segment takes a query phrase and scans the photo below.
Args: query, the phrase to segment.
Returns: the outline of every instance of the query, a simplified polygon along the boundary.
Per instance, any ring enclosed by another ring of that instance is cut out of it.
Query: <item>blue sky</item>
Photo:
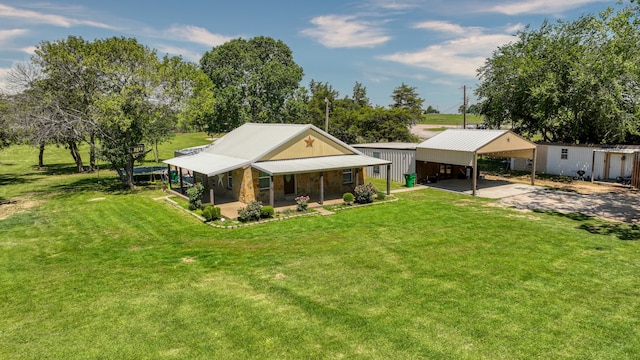
[[[305,70],[302,85],[307,86],[311,79],[328,83],[343,96],[350,95],[356,81],[364,85],[372,103],[385,106],[390,104],[393,89],[404,83],[415,88],[425,101],[424,106],[432,105],[444,113],[454,113],[462,102],[462,86],[466,84],[471,102],[475,102],[472,92],[477,84],[476,71],[497,47],[514,39],[513,34],[528,24],[537,29],[543,20],[573,20],[584,14],[595,13],[615,4],[615,0],[443,0],[251,1],[247,0],[217,1],[149,1],[145,0],[59,1],[0,1],[0,87],[4,87],[3,77],[15,63],[28,61],[36,45],[45,40],[54,41],[72,35],[91,40],[115,36],[134,37],[143,44],[157,50],[159,54],[181,55],[185,60],[197,62],[204,52],[233,38],[249,38],[262,35],[282,40],[292,49],[295,61]]]

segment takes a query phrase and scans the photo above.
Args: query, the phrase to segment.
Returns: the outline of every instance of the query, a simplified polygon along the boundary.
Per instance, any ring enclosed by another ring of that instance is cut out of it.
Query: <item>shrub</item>
[[[310,198],[309,196],[300,196],[295,198],[296,203],[297,207],[297,211],[298,211],[302,212],[307,210],[308,206],[308,202]]]
[[[202,204],[201,199],[204,189],[204,187],[200,184],[195,184],[195,185],[191,187],[186,191],[189,201],[189,210],[195,210],[201,208]]]
[[[252,201],[244,208],[238,210],[238,220],[244,222],[252,221],[256,221],[260,219],[262,211],[262,206],[261,202],[257,201]]]
[[[275,211],[273,207],[271,206],[263,206],[261,210],[261,218],[270,218],[274,217],[275,213]]]
[[[352,193],[348,192],[346,193],[344,193],[342,198],[345,203],[350,204],[354,202],[354,196]]]
[[[373,202],[374,196],[376,194],[376,190],[374,186],[370,183],[365,185],[359,185],[354,188],[354,201],[359,204],[364,204]]]
[[[219,219],[221,216],[221,209],[217,207],[208,204],[202,212],[202,214],[206,221],[213,221]]]
[[[379,191],[377,193],[377,198],[380,202],[381,201],[385,200],[386,196],[385,192]]]

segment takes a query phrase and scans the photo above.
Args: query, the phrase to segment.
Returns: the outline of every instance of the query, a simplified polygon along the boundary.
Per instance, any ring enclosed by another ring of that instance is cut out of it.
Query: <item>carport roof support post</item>
[[[472,191],[472,195],[476,197],[477,185],[477,180],[478,172],[477,165],[478,167],[477,155],[478,157],[477,152],[474,152],[473,158],[473,162]]]

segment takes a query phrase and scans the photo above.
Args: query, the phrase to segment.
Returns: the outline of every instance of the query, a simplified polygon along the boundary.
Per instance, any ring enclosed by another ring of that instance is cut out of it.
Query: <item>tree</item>
[[[94,74],[83,65],[89,53],[87,43],[82,38],[70,36],[66,39],[53,42],[43,41],[36,48],[35,53],[29,64],[18,64],[12,69],[10,77],[14,86],[21,89],[15,97],[16,103],[15,114],[21,127],[33,144],[40,147],[39,165],[43,167],[43,154],[45,145],[52,142],[63,146],[69,150],[79,172],[84,172],[83,162],[78,145],[85,140],[91,145],[90,160],[90,171],[95,167],[95,124],[89,112],[95,85]]]
[[[0,96],[0,148],[8,145],[13,137],[12,124],[12,119],[10,111],[11,104],[10,103],[6,96]]]
[[[85,65],[95,71],[99,80],[99,91],[94,94],[94,116],[98,119],[101,143],[101,154],[118,173],[124,188],[133,188],[133,170],[135,162],[144,158],[146,152],[143,148],[144,140],[148,138],[158,118],[163,116],[172,117],[180,109],[185,92],[190,93],[191,86],[182,87],[189,82],[189,78],[183,78],[179,70],[182,66],[180,59],[166,57],[161,61],[154,50],[140,44],[135,39],[119,38],[115,37],[103,40],[96,40],[92,45],[92,56]]]
[[[267,37],[260,36],[248,40],[240,39],[232,40],[205,53],[200,62],[201,68],[211,79],[217,90],[216,96],[219,100],[213,115],[209,120],[211,129],[230,130],[247,121],[258,122],[282,122],[284,118],[284,112],[286,101],[292,98],[303,76],[303,69],[294,62],[291,50],[284,42]]]
[[[424,101],[418,95],[415,87],[410,87],[403,83],[400,86],[395,88],[392,95],[393,102],[390,106],[391,108],[407,110],[410,117],[410,125],[415,125],[420,120],[422,113],[422,105]]]
[[[602,12],[599,17],[589,14],[573,22],[544,23],[538,30],[526,29],[518,33],[518,39],[512,43],[498,48],[479,70],[480,84],[475,93],[482,99],[479,109],[489,127],[498,127],[509,122],[515,131],[527,137],[541,136],[545,141],[552,141],[576,143],[615,143],[622,142],[639,133],[640,87],[640,70],[633,57],[640,51],[640,23],[637,6],[628,6],[615,13],[610,9]]]
[[[433,108],[430,104],[427,109],[425,111],[426,114],[438,114],[440,113],[438,109]]]

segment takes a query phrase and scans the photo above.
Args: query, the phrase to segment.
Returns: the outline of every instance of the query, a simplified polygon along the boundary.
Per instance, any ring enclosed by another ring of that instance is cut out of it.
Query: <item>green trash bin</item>
[[[406,187],[414,187],[415,184],[416,174],[414,173],[410,174],[404,174],[405,179],[405,183]]]

